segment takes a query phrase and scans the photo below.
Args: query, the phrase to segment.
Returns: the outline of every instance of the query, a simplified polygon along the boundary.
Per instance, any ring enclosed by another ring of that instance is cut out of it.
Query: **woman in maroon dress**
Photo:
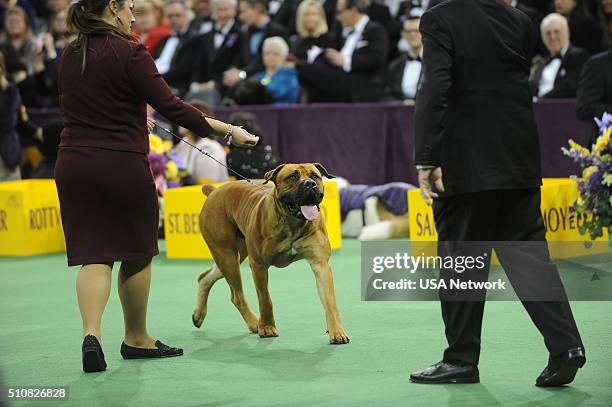
[[[69,28],[79,36],[62,54],[59,71],[60,98],[64,116],[65,128],[62,133],[55,174],[60,202],[69,266],[82,265],[77,280],[77,295],[83,322],[83,371],[103,371],[106,365],[100,343],[100,321],[109,296],[112,265],[116,261],[122,261],[118,278],[118,289],[124,314],[125,334],[120,353],[125,359],[182,355],[182,349],[169,347],[149,336],[146,325],[146,315],[151,275],[151,258],[157,254],[158,205],[156,191],[147,157],[148,147],[146,108],[147,103],[167,118],[204,138],[213,131],[228,136],[233,135],[234,144],[249,147],[257,144],[257,138],[244,130],[207,117],[175,96],[161,77],[145,47],[134,40],[129,33],[134,19],[132,12],[133,0],[81,0],[71,6],[68,13]]]

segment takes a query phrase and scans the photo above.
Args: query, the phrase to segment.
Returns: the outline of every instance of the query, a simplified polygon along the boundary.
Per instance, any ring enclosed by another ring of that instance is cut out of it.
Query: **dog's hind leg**
[[[200,328],[205,318],[207,311],[207,303],[210,290],[215,282],[224,277],[215,263],[213,266],[200,274],[198,278],[198,289],[196,301],[196,308],[192,315],[192,323],[198,328]]]

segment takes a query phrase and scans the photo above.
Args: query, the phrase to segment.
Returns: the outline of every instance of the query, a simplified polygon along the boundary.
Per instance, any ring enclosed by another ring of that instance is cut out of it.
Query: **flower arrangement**
[[[150,151],[148,156],[156,187],[159,195],[162,196],[166,189],[170,188],[174,188],[182,186],[182,178],[188,175],[183,162],[177,153],[172,149],[173,145],[170,140],[165,140],[154,134],[149,134]]]
[[[582,171],[581,179],[576,176],[571,177],[577,182],[580,195],[572,209],[578,214],[586,217],[586,221],[580,228],[580,233],[584,234],[588,232],[592,239],[602,236],[602,227],[612,227],[612,146],[611,142],[612,124],[612,117],[611,113],[605,113],[601,120],[595,118],[600,134],[595,143],[590,150],[569,139],[570,149],[562,148],[563,153],[573,159],[579,166]]]

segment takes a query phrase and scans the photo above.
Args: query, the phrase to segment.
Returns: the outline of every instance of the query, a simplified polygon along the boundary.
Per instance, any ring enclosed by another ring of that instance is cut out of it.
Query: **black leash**
[[[154,125],[158,128],[164,131],[177,139],[181,142],[185,143],[205,156],[213,160],[223,167],[235,174],[237,176],[258,188],[264,192],[273,196],[270,192],[262,187],[263,184],[257,184],[243,175],[231,168],[224,164],[208,153],[200,148],[181,137],[180,137],[175,134],[170,130],[160,126],[157,122],[153,121]]]

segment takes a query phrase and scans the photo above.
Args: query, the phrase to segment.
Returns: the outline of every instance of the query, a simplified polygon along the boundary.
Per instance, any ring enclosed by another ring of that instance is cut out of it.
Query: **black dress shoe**
[[[536,382],[536,386],[545,387],[556,387],[571,383],[573,381],[578,369],[585,365],[586,359],[584,350],[581,346],[567,351],[562,354],[551,359],[547,366],[537,379]]]
[[[416,383],[431,384],[454,383],[479,383],[479,372],[477,366],[458,366],[443,362],[440,362],[424,370],[410,374],[410,380]]]
[[[106,370],[107,366],[101,346],[97,339],[94,335],[88,335],[84,337],[82,347],[82,356],[83,372],[98,372]]]
[[[153,358],[174,357],[183,355],[183,349],[168,346],[159,341],[154,342],[157,348],[151,349],[133,347],[125,344],[125,342],[122,342],[121,347],[121,354],[124,359],[136,359]]]

